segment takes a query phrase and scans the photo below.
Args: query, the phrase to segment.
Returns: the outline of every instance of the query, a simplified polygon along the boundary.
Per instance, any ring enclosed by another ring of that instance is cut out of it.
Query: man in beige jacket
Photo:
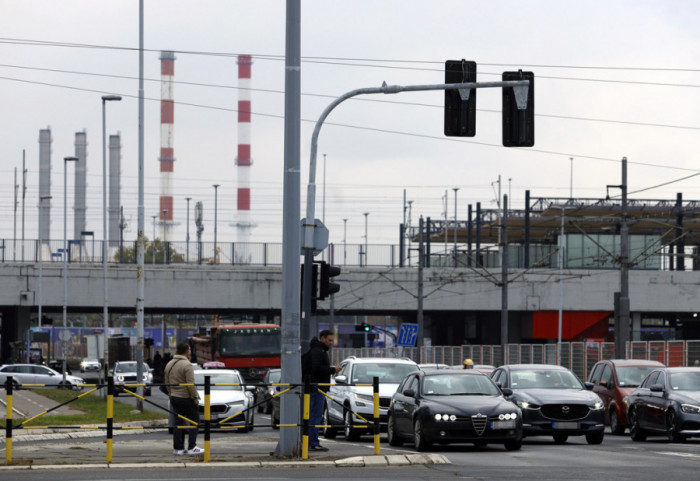
[[[189,386],[168,386],[170,404],[172,409],[178,414],[188,419],[199,423],[199,399],[196,387],[194,383],[194,371],[190,359],[191,355],[190,346],[186,343],[182,343],[177,346],[176,354],[166,366],[164,371],[166,384],[193,384]],[[173,430],[173,450],[174,455],[193,454],[200,454],[205,451],[195,445],[198,429],[195,425],[192,429],[180,429],[176,427]],[[175,426],[186,425],[192,425],[188,422],[177,416]],[[184,445],[184,434],[188,432],[188,449]]]

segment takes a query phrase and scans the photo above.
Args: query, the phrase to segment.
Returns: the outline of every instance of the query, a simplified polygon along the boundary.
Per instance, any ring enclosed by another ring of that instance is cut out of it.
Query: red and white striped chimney
[[[172,240],[170,234],[174,214],[173,210],[172,177],[174,169],[174,139],[173,135],[174,123],[174,100],[173,83],[175,54],[171,51],[161,51],[160,57],[161,63],[161,142],[160,155],[161,191],[158,216],[161,227],[161,239]]]
[[[251,204],[250,169],[252,164],[251,155],[251,75],[252,59],[250,55],[239,55],[238,60],[238,84],[239,88],[238,113],[238,147],[236,160],[237,170],[237,207],[236,222],[237,242],[250,242],[251,230],[255,225],[251,220],[250,210]]]

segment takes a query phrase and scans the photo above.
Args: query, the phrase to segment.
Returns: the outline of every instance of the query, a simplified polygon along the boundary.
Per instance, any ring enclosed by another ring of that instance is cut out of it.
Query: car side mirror
[[[403,393],[406,397],[410,397],[415,398],[416,393],[415,392],[413,389],[406,389]]]
[[[339,375],[334,378],[336,384],[346,384],[347,380],[346,376],[343,375]]]
[[[245,388],[246,391],[250,391],[252,392],[256,390],[256,386],[252,385],[246,385]]]
[[[600,381],[599,383],[601,386],[608,387],[608,382],[603,380],[604,381]]]
[[[653,392],[663,392],[664,390],[664,388],[662,384],[655,384],[651,386],[650,387],[650,391]]]
[[[584,385],[587,390],[592,390],[594,388],[594,384],[590,382],[585,382]]]
[[[508,388],[501,388],[501,391],[505,397],[508,397],[512,395],[513,393],[512,389]]]

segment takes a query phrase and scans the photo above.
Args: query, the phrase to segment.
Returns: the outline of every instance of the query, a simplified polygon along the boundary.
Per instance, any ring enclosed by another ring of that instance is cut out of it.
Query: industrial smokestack
[[[74,230],[73,239],[81,239],[81,233],[86,230],[86,193],[87,151],[86,130],[82,132],[76,132],[75,137],[75,156],[79,159],[75,162],[74,187]]]
[[[108,230],[109,247],[114,247],[118,246],[120,235],[119,222],[120,224],[120,205],[121,169],[120,165],[121,161],[121,145],[120,134],[109,135],[109,177]]]
[[[161,192],[158,216],[161,226],[161,239],[171,240],[170,232],[174,215],[173,209],[172,178],[174,167],[174,140],[173,136],[174,124],[174,100],[173,83],[175,54],[171,51],[161,51],[160,59],[161,63],[161,147],[160,152]]]
[[[237,211],[235,225],[237,234],[236,239],[238,243],[249,243],[251,238],[251,229],[256,226],[251,219],[250,211],[251,203],[250,170],[252,164],[251,149],[251,81],[252,59],[250,55],[239,55],[238,60],[238,83],[239,87],[238,116],[238,145],[236,161],[237,183]],[[238,256],[237,262],[250,262],[250,254],[243,254]]]
[[[51,194],[51,147],[52,139],[50,127],[46,129],[41,129],[39,137],[39,226],[39,238],[41,238],[43,243],[48,243],[50,239],[50,222],[51,202],[47,199],[42,202],[41,198],[48,198]]]

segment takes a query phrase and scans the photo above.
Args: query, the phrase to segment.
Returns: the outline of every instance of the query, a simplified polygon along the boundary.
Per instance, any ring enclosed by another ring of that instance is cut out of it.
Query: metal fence
[[[331,350],[333,364],[337,363],[350,356],[362,357],[407,358],[419,363],[438,363],[453,366],[461,366],[464,359],[472,359],[475,364],[485,364],[497,366],[505,364],[557,364],[557,344],[507,344],[506,349],[507,356],[504,363],[502,345],[433,346],[418,348],[337,348]],[[680,341],[635,341],[627,344],[627,359],[656,360],[668,366],[700,366],[700,341]],[[601,360],[614,358],[614,342],[573,342],[562,343],[560,364],[574,372],[581,380],[586,380],[594,364]]]

